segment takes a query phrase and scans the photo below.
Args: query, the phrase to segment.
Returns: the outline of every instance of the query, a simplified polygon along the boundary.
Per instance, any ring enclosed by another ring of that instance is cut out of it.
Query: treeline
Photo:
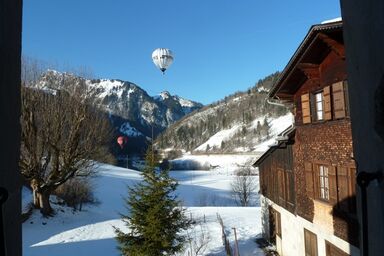
[[[269,136],[269,126],[268,118],[278,117],[287,113],[287,109],[283,107],[268,104],[266,101],[268,91],[278,78],[280,72],[276,72],[259,81],[245,92],[238,92],[226,97],[222,100],[207,106],[185,117],[171,126],[164,132],[157,137],[156,144],[159,149],[173,148],[174,149],[183,149],[187,151],[191,151],[205,142],[216,133],[220,131],[232,128],[236,125],[241,127],[231,136],[231,140],[224,141],[219,145],[212,146],[208,144],[205,150],[213,152],[230,152],[239,147],[243,147],[251,149],[252,145],[255,141],[261,141]],[[261,119],[256,124],[254,123],[256,119]]]

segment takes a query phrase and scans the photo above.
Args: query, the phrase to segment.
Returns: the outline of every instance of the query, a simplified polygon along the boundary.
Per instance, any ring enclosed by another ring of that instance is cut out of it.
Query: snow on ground
[[[240,167],[247,167],[252,166],[253,163],[261,156],[262,152],[255,152],[251,153],[244,154],[246,153],[236,154],[218,154],[198,155],[186,154],[181,157],[171,161],[172,164],[180,165],[184,165],[188,166],[188,163],[196,163],[202,167],[215,168],[215,171],[221,173],[230,174],[234,171]]]
[[[74,212],[70,208],[53,204],[58,214],[52,218],[44,218],[36,211],[23,225],[23,255],[29,256],[54,255],[58,256],[77,255],[119,255],[116,241],[113,226],[127,230],[120,218],[119,213],[127,213],[122,201],[127,192],[127,187],[141,180],[140,173],[136,171],[108,165],[100,165],[99,170],[99,175],[94,178],[95,191],[99,204],[85,206],[81,212]],[[188,215],[200,223],[196,228],[198,235],[200,231],[200,225],[209,235],[210,241],[203,255],[225,255],[221,237],[221,228],[217,220],[217,213],[222,217],[232,247],[234,243],[234,233],[232,228],[236,228],[240,251],[240,255],[264,255],[255,242],[255,238],[261,233],[260,208],[256,194],[253,203],[254,207],[237,207],[230,193],[230,184],[233,177],[233,168],[228,165],[227,170],[223,168],[211,171],[175,171],[170,174],[179,181],[178,193],[179,197],[187,208]],[[237,163],[243,163],[245,158],[237,157]],[[187,251],[180,255],[188,255]],[[229,159],[236,159],[231,157],[225,157]],[[190,234],[194,233],[190,230]]]

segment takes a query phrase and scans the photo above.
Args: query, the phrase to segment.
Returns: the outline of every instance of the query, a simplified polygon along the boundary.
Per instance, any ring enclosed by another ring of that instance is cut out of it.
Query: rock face
[[[117,135],[125,135],[134,140],[137,147],[145,146],[152,135],[153,130],[154,137],[165,129],[170,125],[189,113],[202,107],[202,104],[185,99],[167,92],[163,92],[159,95],[153,97],[149,96],[147,92],[135,84],[127,81],[112,79],[88,79],[68,73],[63,73],[52,70],[48,70],[34,86],[42,90],[51,91],[72,88],[76,86],[87,89],[100,107],[109,114],[110,119],[116,131]]]

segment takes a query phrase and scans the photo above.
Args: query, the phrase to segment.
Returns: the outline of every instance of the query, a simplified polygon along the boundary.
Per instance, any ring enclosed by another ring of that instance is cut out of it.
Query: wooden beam
[[[318,36],[319,40],[320,39],[326,44],[338,55],[342,58],[345,59],[345,49],[344,45],[331,38],[327,35],[323,33],[319,33]]]
[[[300,63],[297,65],[298,69],[299,69],[304,73],[307,78],[312,80],[316,80],[320,78],[319,66],[318,64],[308,63]]]
[[[278,92],[276,95],[280,98],[291,98],[294,96],[290,93]]]

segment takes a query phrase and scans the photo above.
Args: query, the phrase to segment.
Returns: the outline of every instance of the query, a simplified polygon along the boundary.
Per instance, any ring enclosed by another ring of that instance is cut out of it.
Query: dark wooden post
[[[22,0],[0,0],[0,121],[0,187],[4,188],[8,196],[2,207],[3,223],[3,228],[0,232],[3,232],[4,241],[0,241],[0,245],[5,247],[1,249],[0,255],[11,256],[22,256],[21,228],[20,178],[18,168],[20,141],[20,127],[19,123],[20,111],[21,44],[22,16]]]
[[[382,0],[341,0],[347,67],[351,114],[354,157],[356,159],[358,172],[357,181],[359,185],[357,190],[358,208],[358,214],[360,225],[360,245],[361,255],[383,255],[384,249],[383,239],[384,235],[384,181],[383,177],[384,169],[384,48],[384,4]]]

